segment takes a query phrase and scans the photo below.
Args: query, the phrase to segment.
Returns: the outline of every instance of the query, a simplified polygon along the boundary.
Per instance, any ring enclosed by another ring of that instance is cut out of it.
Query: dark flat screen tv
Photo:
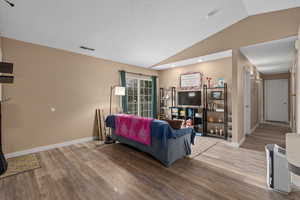
[[[178,105],[181,106],[201,106],[201,91],[179,91],[178,94]]]

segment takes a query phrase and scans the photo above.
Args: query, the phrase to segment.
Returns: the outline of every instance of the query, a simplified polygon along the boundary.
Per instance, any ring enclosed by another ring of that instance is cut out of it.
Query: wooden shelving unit
[[[227,84],[225,83],[223,88],[208,88],[206,84],[205,86],[204,84],[203,89],[204,109],[203,114],[203,135],[212,137],[221,138],[227,140],[228,136],[228,104],[227,100],[228,96],[227,88]],[[222,94],[221,98],[216,99],[211,96],[212,92],[221,92]]]
[[[169,100],[170,102],[171,107],[174,107],[176,103],[176,88],[174,87],[169,88],[171,89],[160,88],[159,96],[160,106],[159,119],[164,120],[166,117],[166,112],[168,111],[169,107]],[[166,96],[170,96],[169,97],[167,100]]]
[[[166,108],[165,110],[166,104],[166,100],[164,98],[165,94],[165,90],[164,88],[160,88],[159,98],[160,102],[160,107],[159,118],[160,120],[164,120],[165,118],[166,113],[165,112]]]
[[[190,119],[192,122],[194,130],[198,133],[202,133],[203,131],[203,109],[200,107],[171,107],[171,116],[172,120],[180,120],[185,121]]]

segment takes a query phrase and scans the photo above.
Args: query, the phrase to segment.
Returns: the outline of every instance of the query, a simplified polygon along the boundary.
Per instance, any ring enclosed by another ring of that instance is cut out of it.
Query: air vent
[[[15,4],[7,0],[4,0],[4,2],[6,2],[9,6],[14,7],[15,5]]]
[[[218,14],[220,10],[218,9],[214,9],[216,10],[212,10],[212,11],[208,13],[206,17],[208,18],[213,16],[217,14],[217,12]]]
[[[95,49],[84,46],[80,46],[80,48],[86,50],[91,51],[95,51]]]

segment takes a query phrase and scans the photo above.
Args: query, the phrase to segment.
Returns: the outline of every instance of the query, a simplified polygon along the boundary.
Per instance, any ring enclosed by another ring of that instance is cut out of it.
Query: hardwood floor
[[[268,144],[277,144],[282,147],[285,147],[285,134],[291,131],[290,130],[289,128],[281,125],[269,124],[260,124],[258,128],[249,136],[247,136],[245,141],[242,145],[241,147],[247,149],[251,149],[257,151],[265,151],[265,145]]]
[[[256,151],[245,149],[240,148],[232,147],[227,144],[223,142],[221,142],[216,145],[194,159],[210,165],[219,168],[225,172],[235,174],[240,179],[244,182],[261,188],[266,189],[266,160],[264,152]]]
[[[121,144],[106,145],[96,147],[95,143],[86,143],[52,150],[39,153],[42,168],[0,180],[0,200],[37,200],[46,199],[50,200],[55,199],[73,200],[120,199],[124,200],[159,199],[198,200],[202,199],[231,200],[237,199],[248,200],[257,200],[262,199],[271,200],[300,199],[300,193],[293,193],[289,195],[285,195],[269,191],[254,184],[255,179],[249,180],[252,175],[265,176],[262,172],[257,172],[256,169],[264,166],[263,160],[266,159],[256,155],[261,152],[248,149],[239,149],[231,147],[223,143],[219,143],[195,158],[187,158],[179,160],[169,168],[165,167],[148,155]],[[239,169],[246,165],[250,165],[247,170],[248,178],[243,173],[239,173]],[[257,159],[258,163],[245,162],[247,159],[246,155],[252,159]],[[234,163],[233,167],[229,168],[232,163]]]

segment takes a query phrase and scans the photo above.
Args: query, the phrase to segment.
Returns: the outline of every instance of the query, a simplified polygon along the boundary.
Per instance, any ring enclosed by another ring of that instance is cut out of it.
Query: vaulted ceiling
[[[300,6],[300,0],[203,0],[150,0],[80,0],[10,0],[17,6],[10,8],[3,0],[0,0],[0,31],[2,36],[33,43],[61,49],[143,67],[149,67],[175,54],[239,21],[251,15]],[[92,52],[78,48],[83,45],[96,50]]]

